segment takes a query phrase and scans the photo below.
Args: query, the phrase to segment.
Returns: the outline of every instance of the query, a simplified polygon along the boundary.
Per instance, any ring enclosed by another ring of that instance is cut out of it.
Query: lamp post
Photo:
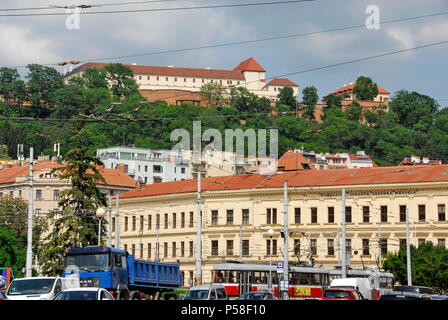
[[[270,238],[269,255],[269,267],[270,265],[269,272],[269,276],[268,289],[271,294],[272,292],[272,269],[271,271],[272,265],[272,238],[275,233],[273,229],[269,229],[267,233],[268,234]]]
[[[97,216],[99,221],[98,236],[98,246],[102,245],[101,244],[101,232],[102,218],[106,217],[105,216],[106,211],[105,210],[103,207],[101,207],[96,210],[96,216]]]

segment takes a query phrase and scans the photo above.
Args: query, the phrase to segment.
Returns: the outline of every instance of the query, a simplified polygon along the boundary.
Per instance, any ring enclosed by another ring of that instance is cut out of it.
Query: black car
[[[394,290],[392,291],[401,292],[411,292],[416,293],[427,294],[431,295],[436,294],[435,290],[434,289],[430,287],[420,286],[412,286],[402,285],[400,286],[394,286]]]
[[[427,294],[416,293],[414,292],[387,292],[382,294],[379,300],[428,300],[432,300],[431,296]]]
[[[239,299],[240,300],[274,300],[276,299],[273,294],[272,294],[268,292],[246,292],[248,293],[244,293]]]

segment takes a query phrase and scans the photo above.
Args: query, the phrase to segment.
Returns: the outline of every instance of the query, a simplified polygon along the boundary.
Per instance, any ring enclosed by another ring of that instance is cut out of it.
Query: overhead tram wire
[[[251,7],[257,6],[278,5],[293,4],[298,3],[313,2],[318,0],[286,0],[282,1],[261,2],[249,3],[241,3],[225,4],[215,5],[199,6],[183,7],[163,8],[143,9],[127,10],[105,11],[78,12],[81,15],[111,14],[124,13],[156,12],[175,11],[196,10],[209,9],[228,8]],[[68,14],[65,12],[58,12],[56,13],[30,13],[8,14],[4,14],[0,15],[0,17],[25,17],[48,16],[65,16]]]
[[[436,46],[446,44],[448,44],[448,40],[437,42],[428,44],[386,53],[371,56],[323,66],[303,70],[280,75],[273,76],[265,79],[266,80],[300,74],[321,70],[359,62],[371,60],[417,50]],[[174,120],[186,119],[185,117],[177,118],[150,118],[122,119],[124,118],[116,119],[105,119],[101,118],[83,119],[54,119],[36,118],[0,117],[0,120],[22,121],[33,122],[37,121],[52,122],[83,122],[87,123],[89,122],[94,123],[107,121],[112,122],[130,122],[151,121]],[[232,115],[226,114],[228,115],[218,115],[221,117],[240,117],[245,115],[243,114],[236,114]],[[197,116],[196,119],[200,119],[206,117],[216,117],[216,115],[210,116],[203,115],[205,116]],[[264,113],[258,113],[258,115],[266,114],[271,114],[271,112]],[[238,87],[235,85],[231,85],[227,88]],[[247,84],[258,81],[250,81],[245,83]],[[257,115],[256,113],[249,113],[248,115]],[[167,98],[176,97],[175,95]]]

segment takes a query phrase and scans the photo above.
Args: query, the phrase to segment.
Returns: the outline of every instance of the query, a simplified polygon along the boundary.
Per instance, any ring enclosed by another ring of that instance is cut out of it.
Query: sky
[[[67,29],[65,16],[22,17],[0,17],[0,66],[18,67],[33,63],[43,64],[71,60],[89,60],[167,50],[209,45],[310,32],[364,24],[369,17],[365,9],[372,4],[378,8],[380,21],[384,21],[443,12],[448,12],[448,0],[316,0],[311,2],[265,6],[155,12],[128,13],[80,16],[80,29]],[[329,33],[224,47],[101,61],[148,65],[202,68],[232,69],[245,59],[253,57],[266,69],[268,78],[422,45],[448,40],[448,14],[428,18],[381,25],[379,30],[371,30],[366,27]],[[442,108],[448,106],[447,78],[448,64],[448,43],[436,46],[372,60],[289,76],[299,87],[315,86],[322,97],[346,84],[354,82],[359,75],[369,76],[380,86],[394,93],[403,89],[428,95],[438,100]],[[266,2],[270,0],[174,0],[169,2],[103,7],[86,10],[96,11],[127,10],[243,3]],[[1,0],[0,9],[10,8],[43,7],[50,5],[95,4],[132,2],[129,0]],[[51,10],[6,12],[0,10],[0,15],[19,13],[40,13],[59,12]],[[27,69],[19,68],[23,75]]]

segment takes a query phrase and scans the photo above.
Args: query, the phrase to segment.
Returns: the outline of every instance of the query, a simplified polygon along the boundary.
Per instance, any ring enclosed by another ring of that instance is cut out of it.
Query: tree
[[[7,228],[0,228],[0,265],[3,267],[11,267],[16,277],[22,277],[23,275],[22,268],[26,267],[25,266],[26,254],[26,249],[21,245],[20,241],[17,236],[14,232]]]
[[[0,145],[0,159],[5,160],[9,160],[10,158],[10,156],[8,154],[8,146],[6,145]]]
[[[112,94],[121,98],[130,96],[132,94],[138,93],[138,84],[136,83],[132,69],[124,65],[120,64],[110,64],[104,67],[105,73],[105,77],[110,87]],[[103,87],[104,83],[101,79],[103,73],[100,71],[92,71],[85,76],[87,86],[93,88]]]
[[[4,68],[0,68],[0,96],[6,104],[20,106],[25,98],[25,84],[16,69]]]
[[[205,103],[210,107],[214,109],[221,108],[225,107],[229,105],[229,101],[227,89],[221,84],[217,82],[210,82],[201,86],[200,94]]]
[[[319,99],[319,97],[317,93],[317,89],[313,86],[309,87],[307,87],[303,89],[303,93],[302,104],[304,104],[302,117],[306,119],[312,120],[316,118],[314,116],[316,105]]]
[[[243,87],[237,87],[239,88],[232,87],[230,91],[230,107],[234,108],[241,112],[269,112],[271,109],[271,104],[269,99],[264,97],[261,98],[247,89]]]
[[[278,105],[282,105],[289,106],[291,110],[295,110],[298,104],[297,97],[294,96],[294,92],[293,88],[289,86],[284,86],[286,87],[281,88],[279,93],[277,97],[278,97],[277,103]]]
[[[416,247],[411,244],[411,258],[412,280],[414,285],[428,286],[436,289],[442,294],[448,293],[448,250],[444,247],[440,246],[436,246],[431,242],[426,242]],[[383,263],[383,267],[390,272],[393,273],[397,281],[402,284],[407,284],[407,263],[406,248],[402,247],[398,252],[387,255]]]
[[[372,79],[368,77],[364,76],[361,76],[356,79],[355,86],[354,85],[353,93],[355,96],[357,100],[368,101],[372,101],[378,94],[378,87],[376,83],[373,83]]]
[[[346,113],[349,120],[356,121],[360,121],[362,117],[362,110],[361,106],[358,102],[354,101],[352,103],[347,106]]]

